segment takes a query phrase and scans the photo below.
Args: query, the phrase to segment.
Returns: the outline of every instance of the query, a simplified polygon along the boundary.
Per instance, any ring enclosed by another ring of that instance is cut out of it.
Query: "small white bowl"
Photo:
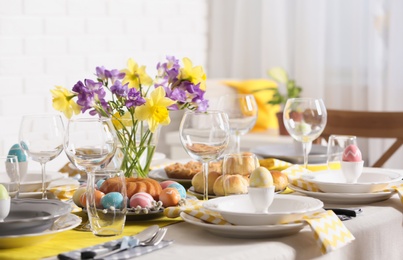
[[[262,187],[248,187],[248,192],[251,203],[255,206],[256,213],[268,213],[268,210],[273,201],[275,192],[275,186],[271,186],[266,188]]]
[[[274,225],[295,222],[293,221],[301,220],[304,215],[308,215],[322,209],[323,205],[323,201],[309,197],[294,195],[289,195],[275,194],[273,202],[269,208],[267,213],[256,213],[256,209],[252,204],[248,194],[243,194],[241,195],[233,195],[212,199],[204,202],[203,207],[211,211],[220,213],[225,220],[236,225],[250,226],[269,225]]]

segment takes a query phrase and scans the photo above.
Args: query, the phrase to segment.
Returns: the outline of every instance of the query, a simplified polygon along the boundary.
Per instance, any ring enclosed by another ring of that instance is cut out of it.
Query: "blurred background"
[[[222,91],[213,82],[224,80],[268,79],[267,70],[278,65],[285,68],[288,73],[303,89],[302,96],[323,98],[327,108],[387,111],[403,111],[403,79],[403,0],[340,0],[336,1],[306,0],[99,0],[0,0],[0,152],[5,155],[11,146],[18,142],[18,130],[22,114],[53,113],[50,91],[56,84],[70,89],[79,80],[93,77],[96,66],[104,66],[109,69],[124,68],[128,59],[132,58],[142,65],[146,65],[148,74],[154,77],[156,64],[164,60],[166,55],[173,55],[178,58],[189,57],[195,65],[203,65],[211,85],[207,84],[208,97],[213,97]],[[369,161],[377,159],[382,151],[390,142],[375,140],[363,143],[368,150],[365,155]],[[401,152],[384,166],[401,168]],[[49,167],[59,167],[61,161],[68,161],[64,156],[49,163]],[[169,152],[162,138],[160,149],[169,156]],[[174,124],[168,129],[175,130]]]

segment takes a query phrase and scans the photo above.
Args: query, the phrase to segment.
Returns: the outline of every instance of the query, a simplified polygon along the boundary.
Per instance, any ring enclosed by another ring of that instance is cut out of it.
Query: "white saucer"
[[[302,180],[308,181],[317,185],[320,190],[327,193],[370,193],[380,191],[388,187],[387,186],[391,183],[399,181],[402,179],[402,175],[400,173],[389,170],[385,170],[380,168],[372,168],[364,167],[363,171],[357,182],[358,183],[346,183],[344,176],[340,170],[329,170],[314,172],[307,174],[303,174],[301,177]]]
[[[39,172],[28,172],[20,184],[20,193],[27,192],[34,192],[40,190],[42,187],[42,174]],[[46,186],[51,182],[65,177],[66,176],[59,172],[48,172],[46,175],[46,180],[45,184]]]
[[[377,202],[389,199],[394,193],[394,191],[384,191],[373,193],[330,193],[318,192],[308,191],[290,184],[287,186],[293,190],[314,198],[320,199],[322,201],[326,203],[335,204],[365,204],[370,203]]]
[[[185,222],[198,226],[206,230],[211,233],[219,236],[235,238],[266,238],[286,236],[298,233],[306,224],[302,223],[275,225],[253,226],[226,225],[218,225],[206,223],[201,220],[191,216],[181,211],[180,215]]]
[[[49,229],[42,232],[27,234],[18,235],[0,236],[0,247],[1,249],[22,247],[34,245],[49,240],[57,234],[65,231],[70,230],[78,226],[81,222],[81,218],[73,214],[69,214],[62,217]]]

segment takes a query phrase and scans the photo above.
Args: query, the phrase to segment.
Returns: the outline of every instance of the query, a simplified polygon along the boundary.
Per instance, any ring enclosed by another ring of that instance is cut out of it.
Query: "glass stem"
[[[307,169],[308,159],[309,149],[311,144],[308,142],[302,142],[303,150],[304,164],[304,168]]]
[[[45,165],[47,164],[43,163],[40,163],[41,167],[42,179],[42,199],[45,200],[47,199],[46,186],[45,188],[46,178],[46,172]]]
[[[235,137],[234,135],[235,141],[235,153],[240,153],[240,143],[241,135],[239,133],[235,133]]]
[[[203,200],[207,201],[208,199],[208,177],[209,163],[207,162],[203,162],[202,165],[203,179],[204,189],[203,196]]]

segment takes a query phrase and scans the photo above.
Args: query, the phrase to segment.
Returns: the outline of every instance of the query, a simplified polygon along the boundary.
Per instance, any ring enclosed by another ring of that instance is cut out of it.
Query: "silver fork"
[[[124,247],[116,249],[101,255],[97,255],[94,259],[101,259],[108,256],[124,251],[128,249],[133,248],[139,246],[153,246],[157,245],[161,242],[165,235],[167,231],[167,228],[160,228],[156,235],[153,237],[148,241],[141,242],[135,245],[131,246]]]

